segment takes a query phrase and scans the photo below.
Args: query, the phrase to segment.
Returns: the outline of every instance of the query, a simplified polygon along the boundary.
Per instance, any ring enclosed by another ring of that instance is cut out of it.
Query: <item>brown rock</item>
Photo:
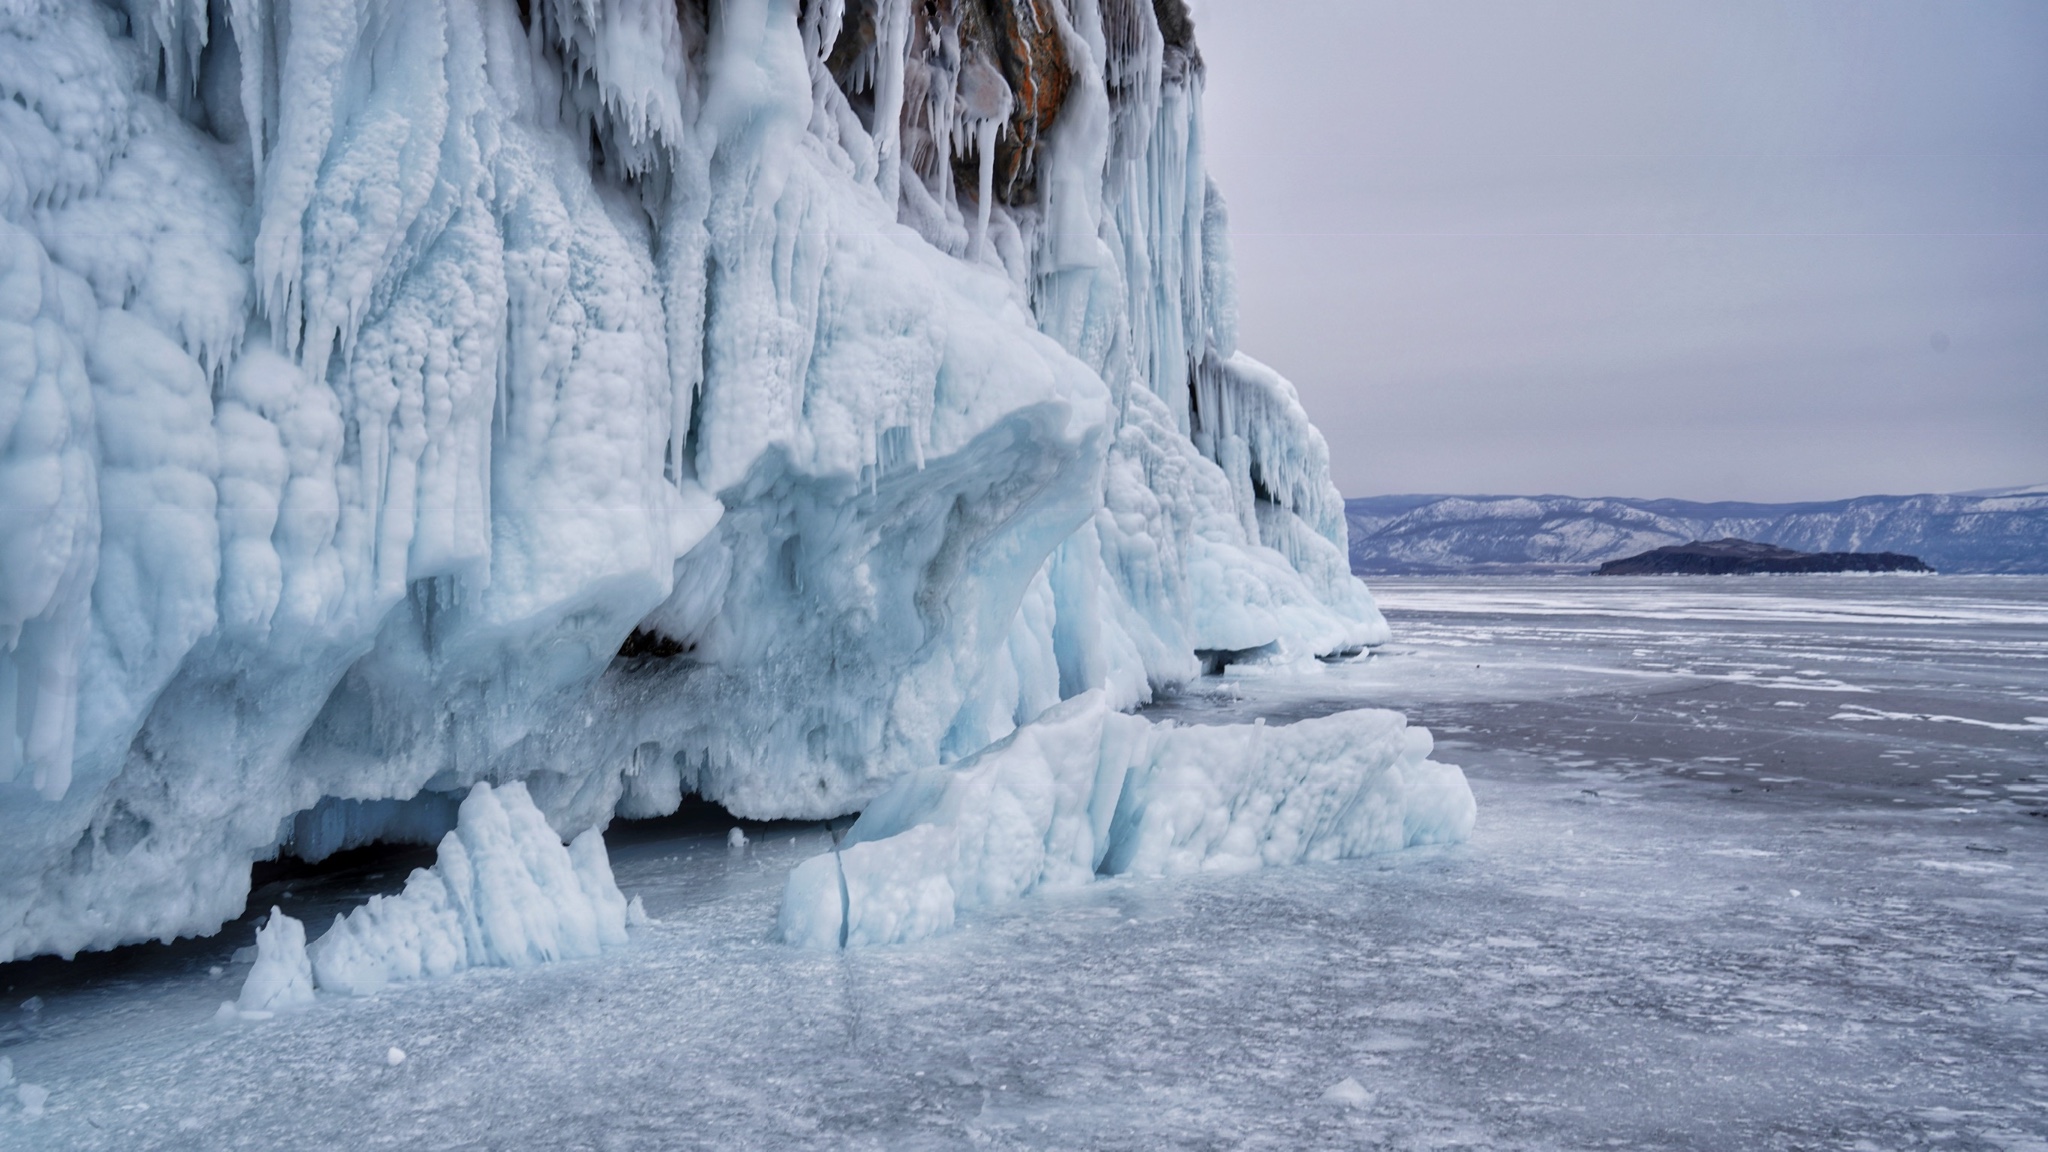
[[[997,140],[995,191],[1002,203],[1015,205],[1033,202],[1036,192],[1036,152],[1064,102],[1073,77],[1050,0],[912,0],[910,53],[912,64],[905,86],[904,126],[905,154],[931,184],[951,167],[954,180],[971,194],[978,186],[978,160],[971,138],[962,142],[959,156],[942,154],[938,143],[957,126],[925,123],[932,110],[950,92],[950,106],[966,114],[995,111],[1007,94],[1011,109]],[[871,116],[871,56],[876,34],[876,0],[849,0],[840,34],[827,65],[857,111]]]

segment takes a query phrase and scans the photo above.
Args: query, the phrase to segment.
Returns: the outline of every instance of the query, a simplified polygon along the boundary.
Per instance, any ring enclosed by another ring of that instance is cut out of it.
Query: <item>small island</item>
[[[1929,573],[1935,570],[1915,556],[1891,552],[1842,552],[1808,553],[1731,537],[1713,541],[1700,541],[1662,547],[1625,558],[1605,562],[1598,568],[1598,575],[1716,575],[1915,572]]]

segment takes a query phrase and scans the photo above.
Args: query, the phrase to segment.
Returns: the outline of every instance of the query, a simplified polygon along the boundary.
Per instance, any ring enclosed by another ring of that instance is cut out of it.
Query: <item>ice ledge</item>
[[[1224,871],[1345,858],[1467,838],[1477,809],[1461,770],[1429,760],[1433,739],[1394,711],[1356,710],[1276,728],[1264,724],[1180,727],[1115,712],[1101,690],[1066,701],[961,765],[906,775],[868,808],[835,851],[814,858],[792,870],[779,911],[779,931],[786,943],[826,949],[917,940],[949,929],[960,910],[1003,904],[1040,889],[1081,886],[1101,875]]]

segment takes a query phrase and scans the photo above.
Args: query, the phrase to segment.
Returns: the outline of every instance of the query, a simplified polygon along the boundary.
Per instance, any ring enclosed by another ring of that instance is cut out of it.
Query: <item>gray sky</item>
[[[2048,2],[2030,0],[1195,0],[1199,42],[1208,64],[1209,165],[1231,204],[1246,350],[1290,375],[1331,444],[1338,485],[1348,495],[1433,491],[1785,500],[2048,482]]]

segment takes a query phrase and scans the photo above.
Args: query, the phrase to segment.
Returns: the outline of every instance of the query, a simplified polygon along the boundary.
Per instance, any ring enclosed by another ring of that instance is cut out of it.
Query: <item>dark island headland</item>
[[[1918,572],[1935,571],[1917,557],[1893,552],[1840,552],[1808,553],[1732,537],[1667,546],[1601,564],[1597,575],[1715,575]]]

